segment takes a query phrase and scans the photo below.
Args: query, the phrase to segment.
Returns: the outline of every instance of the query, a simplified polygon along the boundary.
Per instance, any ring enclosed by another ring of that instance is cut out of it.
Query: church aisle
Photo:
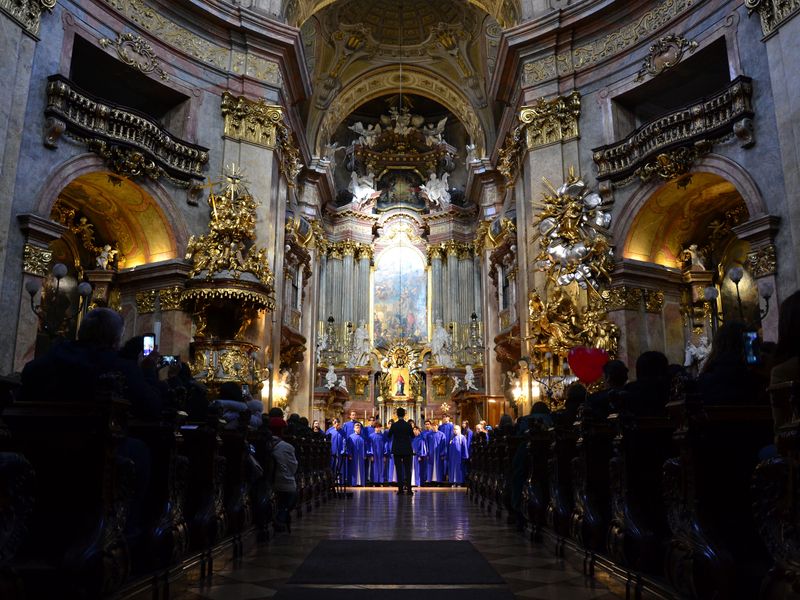
[[[532,545],[525,535],[516,533],[503,523],[484,514],[471,503],[463,490],[427,489],[418,492],[411,498],[399,496],[387,489],[364,489],[355,491],[352,498],[333,501],[317,509],[309,516],[293,522],[291,534],[280,533],[269,543],[234,565],[229,565],[208,583],[191,587],[178,600],[254,600],[273,597],[321,540],[469,540],[508,584],[517,598],[572,600],[619,600],[617,596],[598,580],[587,582],[580,572],[571,565],[553,557],[550,546]],[[444,590],[459,591],[459,598],[467,598],[476,593],[473,586],[435,586],[437,596]],[[370,586],[371,597],[380,598],[382,590],[394,590],[401,586]],[[431,586],[412,586],[407,596],[431,591]],[[342,590],[363,589],[364,586],[340,586]]]

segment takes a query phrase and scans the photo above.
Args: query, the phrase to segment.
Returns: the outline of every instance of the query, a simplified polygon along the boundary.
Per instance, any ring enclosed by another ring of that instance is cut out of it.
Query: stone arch
[[[766,205],[755,181],[743,167],[729,158],[716,154],[709,154],[694,164],[690,176],[709,174],[729,182],[741,197],[747,209],[750,220],[767,214]],[[647,204],[671,182],[655,181],[641,184],[636,190],[625,205],[624,210],[618,214],[612,227],[613,238],[616,243],[616,253],[619,258],[624,256],[626,247],[635,233],[635,226]]]
[[[395,66],[389,66],[374,70],[352,82],[338,94],[328,109],[321,114],[321,120],[314,125],[309,133],[314,140],[315,155],[320,156],[324,155],[324,146],[338,126],[351,112],[364,103],[383,95],[396,92],[401,83],[401,74]],[[461,121],[476,146],[476,156],[484,156],[487,142],[484,127],[467,97],[456,87],[445,79],[430,71],[416,67],[408,66],[402,70],[402,89],[409,93],[414,93],[439,102]]]
[[[38,196],[35,208],[36,214],[49,218],[54,205],[64,190],[78,182],[84,182],[98,174],[120,180],[113,185],[124,185],[128,191],[138,190],[147,202],[152,202],[152,206],[147,206],[147,218],[152,219],[152,227],[148,227],[147,222],[140,218],[132,216],[141,226],[138,235],[148,238],[150,233],[169,237],[171,241],[169,249],[163,248],[156,252],[145,252],[146,263],[181,257],[188,241],[189,231],[185,221],[167,189],[159,183],[148,179],[133,181],[110,172],[101,158],[91,153],[86,153],[71,158],[55,169],[42,188]],[[139,239],[148,249],[156,240]],[[166,240],[157,240],[163,245]]]

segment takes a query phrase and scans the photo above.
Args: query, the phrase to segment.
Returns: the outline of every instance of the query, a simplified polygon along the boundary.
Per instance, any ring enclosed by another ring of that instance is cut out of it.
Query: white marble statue
[[[437,320],[434,329],[431,342],[431,351],[435,364],[448,368],[454,368],[455,364],[451,354],[451,350],[452,342],[451,337],[447,330],[442,326],[442,320]]]
[[[394,132],[398,135],[406,135],[412,131],[412,127],[410,127],[411,117],[407,110],[398,111],[396,107],[392,107],[390,110],[391,118],[395,121]]]
[[[684,366],[687,367],[696,367],[698,371],[702,369],[710,353],[711,349],[707,336],[700,336],[697,346],[690,340],[686,346]]]
[[[465,146],[466,152],[466,163],[469,164],[474,162],[478,162],[477,153],[477,149],[476,144],[472,143]]]
[[[452,391],[453,392],[457,391],[461,386],[461,379],[457,376],[452,376],[452,377],[454,384]]]
[[[327,349],[327,345],[328,339],[327,334],[323,334],[320,338],[317,339],[316,345],[316,349],[315,354],[316,364],[320,364],[321,362],[322,353]]]
[[[353,348],[352,353],[348,360],[348,367],[360,367],[369,364],[370,349],[371,351],[368,328],[365,322],[362,320],[359,326],[354,333],[353,338]]]
[[[325,387],[330,390],[333,390],[338,384],[338,378],[335,372],[333,365],[330,365],[327,372],[325,376],[325,380],[326,382]]]
[[[429,147],[443,142],[442,136],[447,121],[447,117],[444,117],[435,125],[431,123],[426,124],[423,131],[426,143]]]
[[[467,391],[472,390],[478,391],[475,383],[475,375],[473,369],[471,365],[466,365],[465,370],[465,374],[464,378],[465,388]]]
[[[364,205],[370,200],[380,194],[375,190],[374,175],[372,171],[368,171],[366,175],[360,177],[354,170],[351,174],[351,181],[347,189],[353,194],[355,203],[360,207]]]
[[[105,244],[96,259],[96,263],[98,268],[104,270],[108,270],[112,263],[114,258],[118,252],[117,250],[112,248],[109,244]]]
[[[359,137],[356,143],[370,147],[374,145],[377,137],[381,132],[381,128],[379,124],[369,124],[365,127],[361,122],[357,122],[347,128],[356,133]]]
[[[424,184],[420,186],[420,192],[423,192],[431,203],[436,206],[445,206],[450,203],[451,197],[448,189],[448,182],[449,174],[445,172],[440,180],[435,172],[431,172],[428,181]]]
[[[338,383],[338,387],[347,392],[346,381],[344,376],[341,376]]]

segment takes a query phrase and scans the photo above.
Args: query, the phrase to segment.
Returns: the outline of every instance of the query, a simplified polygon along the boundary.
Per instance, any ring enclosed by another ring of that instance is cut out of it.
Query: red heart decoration
[[[586,347],[575,347],[568,352],[568,363],[572,371],[582,383],[590,384],[601,378],[603,374],[603,368],[609,360],[609,356],[606,350],[602,349]]]

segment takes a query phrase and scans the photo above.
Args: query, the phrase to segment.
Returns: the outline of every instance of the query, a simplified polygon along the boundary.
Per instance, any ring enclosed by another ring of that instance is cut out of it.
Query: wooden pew
[[[555,424],[552,435],[552,442],[548,460],[549,500],[547,510],[547,526],[556,535],[556,544],[555,551],[557,556],[564,556],[564,541],[570,534],[570,525],[574,504],[572,473],[572,460],[575,456],[577,436],[571,419],[565,419],[564,415],[555,412],[554,417]]]
[[[549,490],[548,459],[553,439],[551,429],[537,421],[532,422],[528,431],[527,449],[528,453],[529,469],[527,482],[523,490],[523,514],[530,528],[531,541],[541,542],[542,537],[541,532],[546,523],[547,509],[549,502]]]
[[[800,595],[800,533],[797,528],[800,497],[798,474],[800,470],[800,382],[787,382],[774,385],[769,388],[775,427],[775,440],[777,455],[766,459],[759,464],[755,471],[752,484],[754,516],[759,533],[773,561],[773,565],[761,584],[761,600],[782,600]]]
[[[662,575],[665,545],[668,533],[662,486],[662,468],[665,460],[673,454],[672,438],[674,427],[667,417],[637,417],[627,412],[619,412],[608,417],[614,431],[613,455],[609,463],[609,474],[611,501],[611,517],[608,535],[608,552],[612,560],[628,571],[626,585],[630,595],[632,587],[635,598],[641,598],[643,581],[641,574]]]
[[[701,397],[690,390],[679,389],[667,407],[676,430],[673,437],[679,454],[664,463],[663,489],[670,531],[665,570],[669,581],[678,592],[690,598],[701,599],[712,598],[751,599],[758,597],[759,584],[770,562],[765,548],[758,536],[753,518],[750,484],[760,450],[772,442],[772,417],[768,406],[704,406]]]
[[[121,381],[115,374],[100,377],[93,400],[76,404],[55,401],[15,402],[4,411],[3,417],[13,435],[6,441],[6,449],[24,454],[36,470],[35,501],[28,532],[15,559],[16,567],[24,581],[26,598],[69,598],[98,597],[116,592],[125,583],[130,572],[130,554],[125,535],[126,520],[135,477],[134,462],[123,455],[128,403],[120,398]]]

